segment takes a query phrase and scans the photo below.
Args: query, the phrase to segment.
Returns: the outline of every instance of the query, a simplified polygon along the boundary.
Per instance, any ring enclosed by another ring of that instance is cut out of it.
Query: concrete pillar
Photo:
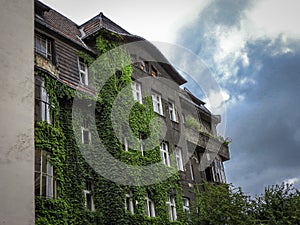
[[[33,180],[34,168],[34,100],[34,87],[33,70],[34,66],[33,57],[33,32],[34,28],[33,9],[33,0],[2,0],[0,10],[0,29],[1,33],[0,40],[0,123],[0,224],[11,225],[30,225],[34,224],[34,184]]]

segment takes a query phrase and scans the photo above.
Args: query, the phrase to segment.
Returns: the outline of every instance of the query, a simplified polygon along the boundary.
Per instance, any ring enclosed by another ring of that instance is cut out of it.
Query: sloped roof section
[[[46,27],[51,30],[57,33],[87,49],[90,50],[84,43],[81,39],[81,33],[76,23],[49,7],[39,1],[35,0],[35,21]]]
[[[88,44],[87,39],[97,32],[101,30],[107,30],[114,33],[119,34],[126,38],[127,42],[139,41],[143,41],[147,42],[148,47],[146,49],[156,56],[162,59],[162,62],[166,62],[168,61],[165,57],[154,45],[147,41],[143,38],[139,36],[131,34],[127,31],[111,20],[105,16],[102,12],[97,15],[83,24],[79,26],[74,22],[53,9],[39,1],[35,0],[35,22],[40,25],[49,29],[55,33],[60,35],[66,38],[72,42],[86,49],[95,55],[96,53],[92,46]],[[179,85],[183,85],[186,81],[176,70],[172,65],[168,64],[164,64],[163,66],[172,76]]]
[[[79,28],[83,33],[82,39],[83,38],[85,38],[98,31],[103,28],[121,34],[125,35],[129,35],[131,34],[108,18],[101,12],[101,13],[91,19],[85,23],[80,26]]]

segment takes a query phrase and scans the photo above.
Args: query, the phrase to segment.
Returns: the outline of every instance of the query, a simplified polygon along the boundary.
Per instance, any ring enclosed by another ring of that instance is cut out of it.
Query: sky
[[[300,15],[297,11],[300,7],[300,0],[192,0],[185,2],[177,0],[154,1],[142,1],[132,0],[122,1],[112,0],[108,1],[98,0],[74,1],[42,0],[47,4],[71,19],[79,25],[101,12],[131,33],[141,36],[151,41],[163,41],[183,46],[201,58],[213,73],[215,79],[222,89],[223,97],[226,101],[227,115],[226,122],[227,126],[226,135],[233,139],[230,145],[231,159],[225,165],[227,180],[235,186],[241,186],[244,192],[252,195],[262,193],[267,185],[279,184],[283,182],[293,183],[295,187],[300,188],[300,92]],[[198,92],[191,87],[192,92]]]

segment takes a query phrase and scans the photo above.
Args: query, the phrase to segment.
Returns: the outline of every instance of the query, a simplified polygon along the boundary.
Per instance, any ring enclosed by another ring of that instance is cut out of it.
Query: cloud
[[[299,183],[300,183],[300,177],[293,177],[295,178],[291,178],[284,181],[284,183],[290,184],[291,185],[295,185]]]
[[[215,74],[216,79],[224,92],[227,100],[227,134],[232,137],[233,142],[230,146],[232,159],[225,164],[229,181],[238,186],[242,186],[245,191],[253,194],[262,192],[265,186],[282,182],[295,177],[299,177],[300,169],[300,131],[298,127],[300,123],[300,107],[299,103],[300,89],[300,45],[298,28],[296,24],[300,19],[296,11],[299,1],[284,1],[274,0],[250,1],[216,0],[202,10],[194,22],[183,27],[177,39],[179,43],[195,52],[202,58]]]

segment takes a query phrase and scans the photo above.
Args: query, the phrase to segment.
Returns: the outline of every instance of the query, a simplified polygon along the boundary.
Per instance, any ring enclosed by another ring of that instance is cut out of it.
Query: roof
[[[85,38],[94,33],[104,28],[111,31],[118,33],[118,34],[131,35],[131,34],[121,27],[115,23],[105,16],[104,15],[101,11],[99,14],[86,22],[80,26],[79,27],[82,33],[82,38]]]
[[[143,38],[136,35],[133,35],[121,27],[105,16],[102,12],[97,15],[81,25],[78,25],[74,22],[53,9],[39,1],[35,0],[35,22],[66,38],[72,42],[84,48],[94,54],[96,52],[84,42],[90,37],[94,34],[103,29],[124,36],[128,42],[137,41],[144,41],[148,43],[148,47],[147,50],[151,50],[152,54],[157,56],[163,59],[163,62],[169,62],[165,57],[152,43],[147,41]],[[169,64],[162,65],[180,86],[181,85],[187,82],[176,70],[173,66]]]
[[[78,25],[74,22],[56,11],[42,3],[36,0],[35,3],[35,22],[36,22],[59,34],[86,49],[91,50],[89,47],[87,47],[81,39],[81,33],[79,29],[78,30]]]

